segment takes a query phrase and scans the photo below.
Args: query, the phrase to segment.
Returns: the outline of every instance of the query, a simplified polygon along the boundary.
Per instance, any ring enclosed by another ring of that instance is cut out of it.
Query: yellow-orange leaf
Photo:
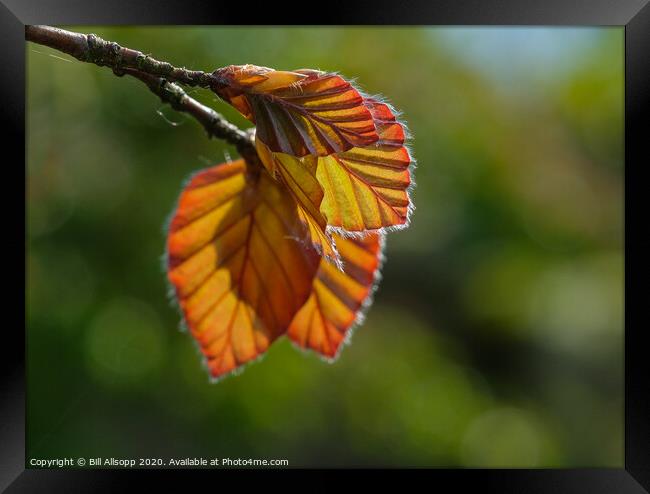
[[[316,177],[323,189],[324,194],[320,209],[326,218],[327,224],[345,231],[354,232],[370,230],[378,230],[388,227],[401,227],[407,224],[412,206],[408,191],[411,181],[410,166],[412,162],[410,155],[404,144],[405,135],[403,126],[397,121],[389,106],[367,98],[366,103],[373,114],[380,138],[377,142],[366,147],[356,147],[348,151],[318,158]]]
[[[411,185],[411,156],[404,144],[405,134],[403,126],[395,117],[389,106],[367,97],[365,103],[372,113],[380,138],[377,142],[365,147],[356,147],[344,152],[318,157],[309,155],[300,158],[284,153],[273,152],[258,137],[256,141],[259,155],[266,168],[279,180],[284,183],[299,205],[299,215],[308,228],[314,245],[330,259],[337,260],[334,243],[329,240],[330,230],[353,232],[378,231],[388,228],[399,228],[407,225],[412,206],[408,190]]]
[[[367,307],[373,287],[377,282],[382,258],[383,234],[372,233],[361,239],[336,236],[336,242],[345,268],[342,272],[326,261],[321,261],[319,269],[314,280],[312,292],[308,299],[290,324],[287,334],[298,346],[315,351],[328,358],[336,358],[342,343],[349,337],[352,326],[360,320],[363,308]]]
[[[215,379],[260,356],[278,336],[284,333],[294,316],[309,296],[320,259],[316,252],[304,244],[305,231],[296,214],[296,203],[265,170],[240,160],[210,168],[198,173],[184,189],[170,225],[167,243],[168,259],[168,278],[173,285],[187,324],[205,356],[210,373]]]
[[[273,151],[300,157],[308,155],[322,156],[345,151],[354,147],[364,147],[376,142],[379,138],[372,115],[359,91],[339,75],[315,70],[277,71],[267,68],[250,65],[224,67],[213,73],[215,81],[211,87],[218,95],[231,104],[248,119],[256,123],[257,137]]]

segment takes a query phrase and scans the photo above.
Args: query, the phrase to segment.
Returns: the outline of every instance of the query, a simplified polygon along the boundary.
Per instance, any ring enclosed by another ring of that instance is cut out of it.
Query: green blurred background
[[[333,366],[295,349],[284,338],[273,345],[263,361],[217,384],[210,384],[189,334],[178,331],[179,315],[169,302],[161,258],[164,248],[164,226],[185,178],[194,171],[237,155],[235,149],[208,138],[197,123],[165,106],[139,82],[33,44],[28,44],[27,202],[27,458],[73,456],[287,458],[291,466],[451,466],[560,467],[623,466],[623,28],[393,28],[75,27],[71,30],[91,32],[183,67],[211,70],[224,65],[249,63],[282,69],[317,68],[356,77],[364,91],[384,94],[404,115],[414,136],[413,149],[417,161],[414,217],[410,229],[389,235],[383,280],[366,320]],[[189,92],[243,128],[250,124],[206,90]]]

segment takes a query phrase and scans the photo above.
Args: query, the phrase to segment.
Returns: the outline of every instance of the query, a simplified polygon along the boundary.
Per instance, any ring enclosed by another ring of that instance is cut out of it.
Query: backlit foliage
[[[316,352],[328,359],[335,358],[355,323],[359,322],[379,277],[385,230],[406,227],[413,207],[408,192],[412,182],[412,159],[405,145],[406,131],[392,107],[376,98],[366,96],[339,75],[313,70],[279,71],[250,65],[225,67],[214,72],[215,82],[212,89],[256,125],[257,159],[241,159],[212,167],[197,173],[183,191],[170,225],[167,246],[168,277],[173,286],[187,325],[203,353],[211,376],[216,379],[259,357],[275,339],[285,334],[298,346]]]

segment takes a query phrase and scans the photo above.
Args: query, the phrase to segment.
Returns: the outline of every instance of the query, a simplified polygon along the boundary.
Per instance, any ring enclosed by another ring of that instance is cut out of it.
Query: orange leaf
[[[316,177],[323,189],[324,193],[320,208],[327,220],[327,224],[344,231],[354,232],[372,230],[380,230],[387,227],[402,227],[407,226],[412,206],[408,191],[411,184],[411,176],[410,167],[412,160],[407,149],[404,145],[405,133],[403,126],[398,122],[389,106],[371,99],[365,100],[373,115],[380,138],[377,142],[363,148],[356,147],[345,152],[318,158]]]
[[[378,280],[382,260],[383,234],[370,234],[363,238],[347,238],[336,235],[336,241],[344,266],[344,271],[340,271],[326,261],[321,261],[319,269],[314,280],[312,292],[305,304],[295,316],[289,327],[287,335],[300,347],[313,350],[330,359],[336,358],[343,342],[349,339],[352,327],[361,320],[363,309],[368,306],[372,290]]]
[[[372,114],[364,103],[363,95],[347,81],[337,74],[305,69],[288,72],[250,65],[224,67],[214,72],[216,82],[211,87],[219,96],[231,104],[248,119],[257,124],[257,137],[274,152],[280,152],[299,157],[308,155],[323,156],[357,147],[365,147],[379,140]]]
[[[283,334],[296,313],[308,298],[320,258],[313,249],[305,247],[302,241],[306,233],[296,214],[296,204],[261,167],[237,161],[208,168],[195,175],[183,191],[171,222],[167,241],[168,261],[168,278],[173,285],[188,327],[200,346],[212,377],[219,377],[256,358],[279,336]]]

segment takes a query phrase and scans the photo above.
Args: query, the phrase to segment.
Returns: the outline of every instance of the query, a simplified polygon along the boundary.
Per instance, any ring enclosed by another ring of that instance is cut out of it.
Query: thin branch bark
[[[253,133],[249,131],[244,131],[229,122],[214,110],[189,97],[181,87],[162,78],[132,69],[126,68],[124,73],[138,79],[146,84],[153,93],[160,97],[161,101],[167,103],[175,110],[186,113],[195,118],[206,130],[209,136],[224,140],[235,146],[243,157],[249,158],[256,154],[252,139]]]
[[[53,48],[68,54],[81,61],[110,67],[119,72],[125,68],[135,69],[145,73],[165,78],[170,81],[192,86],[209,87],[215,79],[211,73],[175,67],[167,62],[159,61],[139,51],[124,47],[114,42],[107,41],[93,34],[81,34],[49,26],[26,26],[26,40]]]
[[[191,86],[209,87],[214,80],[212,74],[204,72],[175,67],[168,63],[156,60],[151,57],[133,49],[122,47],[116,43],[104,40],[93,34],[82,34],[48,26],[26,26],[26,40],[52,48],[72,56],[78,60],[112,68],[113,72],[119,76],[126,74],[136,78],[145,83],[153,93],[159,96],[162,101],[171,105],[175,110],[187,113],[197,120],[205,129],[209,135],[223,140],[235,146],[243,157],[253,160],[256,156],[252,132],[239,129],[214,110],[189,97],[176,82]]]

